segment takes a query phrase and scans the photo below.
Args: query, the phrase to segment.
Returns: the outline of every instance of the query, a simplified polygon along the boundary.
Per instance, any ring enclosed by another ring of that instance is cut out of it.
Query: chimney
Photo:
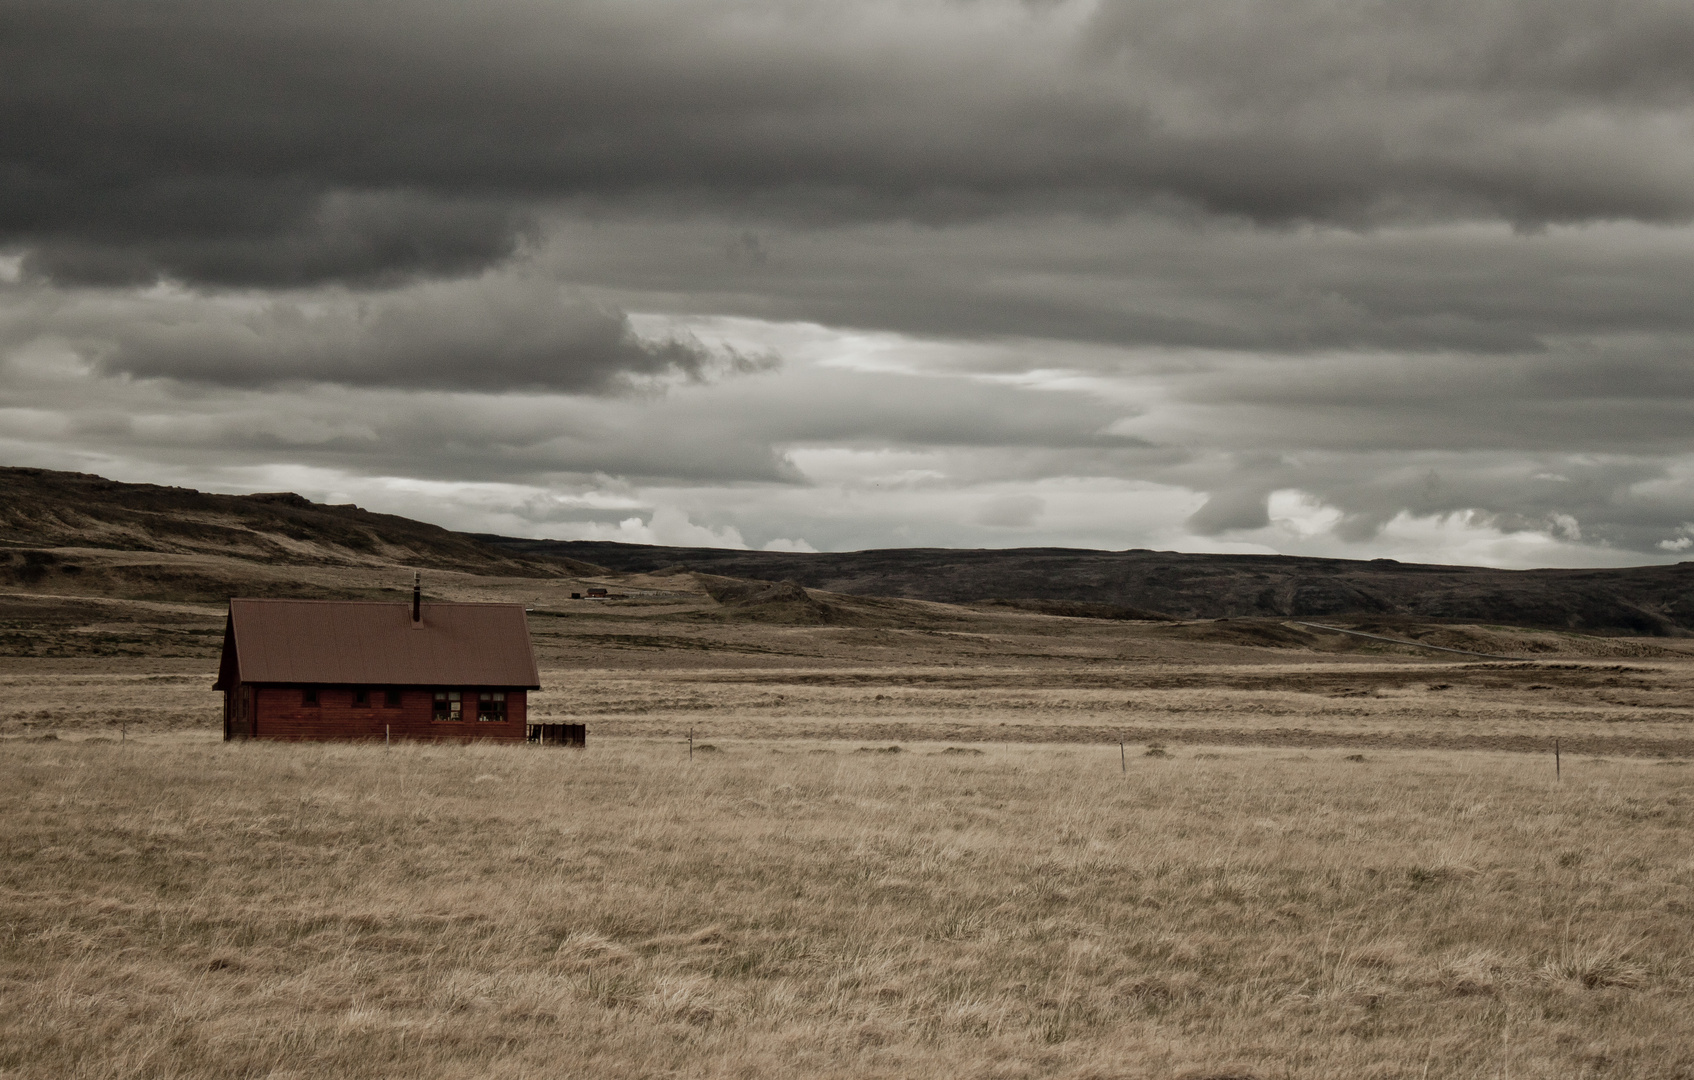
[[[421,572],[415,571],[412,599],[412,621],[414,628],[421,627]]]

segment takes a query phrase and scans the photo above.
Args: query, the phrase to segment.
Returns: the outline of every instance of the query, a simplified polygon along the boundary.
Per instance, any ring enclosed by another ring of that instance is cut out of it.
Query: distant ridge
[[[1394,634],[1396,619],[1546,628],[1593,634],[1679,636],[1694,634],[1694,563],[1617,569],[1507,571],[1487,568],[1278,556],[1043,548],[997,549],[888,549],[839,553],[788,553],[527,539],[463,533],[350,505],[320,505],[293,493],[222,495],[34,468],[0,468],[0,582],[39,588],[80,570],[39,549],[88,548],[182,556],[213,555],[266,566],[357,565],[433,567],[489,576],[551,577],[651,572],[679,566],[719,577],[792,584],[782,594],[755,591],[767,607],[781,599],[796,619],[810,612],[797,586],[856,596],[1003,605],[1046,614],[1108,619],[1363,618],[1375,624],[1353,628]],[[223,581],[191,568],[147,571],[157,591],[230,596]]]
[[[677,565],[704,572],[742,578],[785,580],[832,592],[949,602],[1044,601],[1101,605],[1103,617],[1112,608],[1184,618],[1365,616],[1524,626],[1607,634],[1682,636],[1694,632],[1694,563],[1617,569],[1547,569],[1512,571],[1488,568],[1279,556],[1044,548],[990,549],[886,549],[839,553],[793,553],[654,546],[587,541],[543,541],[481,536],[477,539],[517,555],[566,557],[625,572],[647,572]]]

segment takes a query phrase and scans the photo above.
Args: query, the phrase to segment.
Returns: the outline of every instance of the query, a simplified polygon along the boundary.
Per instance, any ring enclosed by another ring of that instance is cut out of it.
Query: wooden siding
[[[487,688],[465,687],[467,719],[454,722],[433,720],[434,688],[402,688],[399,706],[387,706],[383,686],[371,686],[368,705],[355,705],[352,687],[318,687],[316,706],[302,705],[302,687],[238,686],[235,693],[249,692],[254,695],[253,713],[256,723],[253,738],[288,740],[382,740],[386,733],[395,740],[446,741],[495,740],[524,741],[527,730],[526,691],[506,689],[507,716],[503,722],[479,721],[475,717],[477,691]],[[231,732],[237,736],[249,734],[240,723],[231,723]]]

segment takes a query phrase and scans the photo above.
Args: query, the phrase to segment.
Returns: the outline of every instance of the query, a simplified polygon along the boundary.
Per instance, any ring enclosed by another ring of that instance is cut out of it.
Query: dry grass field
[[[570,602],[587,579],[486,578],[438,569],[425,577],[431,596],[525,602],[544,673],[536,715],[588,723],[590,748],[220,744],[212,673],[224,615],[205,590],[399,598],[410,577],[383,568],[269,567],[198,555],[62,551],[87,571],[0,596],[0,1077],[718,1077],[1633,1078],[1694,1080],[1694,643],[1439,624],[1362,627],[1521,660],[1467,657],[1313,632],[1273,620],[1130,622],[742,587],[688,573],[601,579],[624,599]]]
[[[1372,753],[1174,746],[1162,757],[1105,746],[903,744],[730,740],[693,756],[677,740],[601,739],[589,749],[215,743],[192,732],[121,742],[9,740],[1,744],[0,1075],[23,1077],[1299,1077],[1694,1077],[1694,864],[1688,767],[1680,760],[1574,758],[1555,782],[1550,760],[1514,753],[1407,751]]]

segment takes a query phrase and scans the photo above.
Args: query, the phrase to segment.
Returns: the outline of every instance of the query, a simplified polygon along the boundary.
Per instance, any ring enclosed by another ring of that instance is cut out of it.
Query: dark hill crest
[[[0,468],[0,549],[74,547],[181,554],[211,554],[280,564],[323,565],[391,564],[518,576],[553,576],[597,569],[559,558],[492,546],[468,535],[402,517],[372,512],[350,504],[321,505],[292,492],[226,495],[158,485],[122,483],[94,475],[29,468]]]
[[[839,593],[961,603],[1007,602],[1033,610],[1106,618],[1381,617],[1533,627],[1603,634],[1677,636],[1694,633],[1694,563],[1611,569],[1498,570],[1492,568],[1283,556],[1044,548],[996,549],[889,549],[834,553],[765,552],[587,542],[520,540],[488,536],[478,538],[515,554],[564,556],[627,572],[643,572],[681,564],[703,573],[741,578],[792,581],[806,587]]]
[[[224,495],[33,468],[0,468],[0,582],[65,590],[83,569],[48,550],[74,548],[161,553],[163,557],[214,556],[270,566],[396,566],[446,569],[494,577],[576,577],[689,570],[719,579],[714,597],[735,619],[848,625],[882,616],[844,607],[840,596],[977,604],[1071,617],[1128,620],[1364,618],[1391,628],[1400,621],[1531,627],[1593,634],[1675,636],[1694,634],[1694,563],[1614,569],[1524,570],[1280,556],[1043,548],[999,549],[890,549],[832,553],[788,553],[524,539],[465,533],[353,506],[318,504],[292,492]],[[213,596],[229,595],[224,582],[192,568],[163,566],[112,570],[133,590]],[[806,589],[841,595],[833,601],[806,595]]]

